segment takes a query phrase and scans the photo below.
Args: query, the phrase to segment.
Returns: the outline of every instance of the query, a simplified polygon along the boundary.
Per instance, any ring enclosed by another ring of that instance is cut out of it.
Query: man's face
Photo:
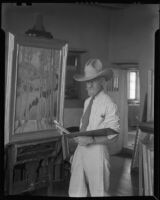
[[[97,94],[100,90],[102,86],[101,85],[101,79],[92,79],[94,80],[87,81],[86,84],[86,88],[89,96],[93,96]]]

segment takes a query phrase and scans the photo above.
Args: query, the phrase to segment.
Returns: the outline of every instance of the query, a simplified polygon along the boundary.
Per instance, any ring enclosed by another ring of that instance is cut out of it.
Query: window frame
[[[127,89],[127,93],[128,103],[140,103],[140,85],[139,74],[139,70],[137,69],[129,69],[127,73],[127,87],[128,85]],[[130,98],[130,73],[131,73],[134,72],[136,73],[136,79],[135,84],[136,82],[135,87],[135,98],[133,99]]]

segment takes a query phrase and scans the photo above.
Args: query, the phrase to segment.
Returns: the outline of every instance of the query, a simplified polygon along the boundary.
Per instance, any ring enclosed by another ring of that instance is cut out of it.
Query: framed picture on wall
[[[66,42],[61,40],[40,38],[32,37],[24,35],[14,35],[8,32],[8,46],[6,78],[5,119],[5,139],[10,142],[15,141],[53,136],[58,134],[55,126],[53,122],[56,120],[63,125],[64,90],[65,86],[66,61],[67,59],[68,46]]]

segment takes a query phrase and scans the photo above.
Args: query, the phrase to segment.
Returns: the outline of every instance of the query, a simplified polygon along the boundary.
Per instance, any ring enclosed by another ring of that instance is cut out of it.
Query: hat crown
[[[86,63],[84,71],[86,77],[94,76],[98,74],[98,73],[102,71],[102,62],[98,59],[91,59]]]
[[[85,64],[84,73],[83,75],[81,74],[74,75],[74,79],[77,81],[89,81],[100,77],[104,77],[106,81],[110,80],[110,78],[112,78],[113,73],[111,69],[107,68],[106,69],[102,69],[102,63],[99,59],[95,58],[91,58],[93,59],[89,59],[87,63]]]

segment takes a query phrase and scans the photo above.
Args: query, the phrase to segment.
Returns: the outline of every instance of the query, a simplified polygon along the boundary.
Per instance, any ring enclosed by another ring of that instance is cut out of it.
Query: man
[[[71,175],[69,189],[69,196],[74,197],[87,197],[89,191],[91,196],[108,196],[108,192],[110,180],[110,174],[109,170],[110,166],[109,159],[109,155],[107,147],[107,144],[115,139],[109,139],[109,136],[87,137],[89,136],[80,136],[75,138],[75,142],[79,143],[73,156],[71,168]],[[78,81],[86,81],[86,88],[88,92],[89,98],[87,98],[84,104],[84,109],[82,118],[80,124],[80,131],[86,131],[107,128],[113,129],[115,131],[119,132],[119,118],[116,113],[117,111],[117,106],[113,102],[109,96],[105,93],[103,89],[103,85],[105,80],[107,81],[111,79],[113,73],[111,69],[107,69],[103,70],[101,61],[98,59],[91,59],[86,63],[84,71],[84,75],[75,75],[74,79]]]

